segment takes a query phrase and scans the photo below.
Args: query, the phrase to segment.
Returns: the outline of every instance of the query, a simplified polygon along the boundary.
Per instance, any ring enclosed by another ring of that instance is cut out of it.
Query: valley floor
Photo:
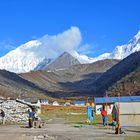
[[[33,128],[35,129],[26,128],[26,126],[14,125],[12,125],[0,126],[0,140],[107,140],[105,139],[112,140],[132,140],[130,139],[136,140],[140,139],[140,131],[126,131],[126,134],[119,135],[115,135],[114,132],[111,127],[105,128],[103,126],[99,125],[92,125],[66,124],[62,118],[52,118],[54,119],[50,120],[49,124],[47,124],[45,128]]]

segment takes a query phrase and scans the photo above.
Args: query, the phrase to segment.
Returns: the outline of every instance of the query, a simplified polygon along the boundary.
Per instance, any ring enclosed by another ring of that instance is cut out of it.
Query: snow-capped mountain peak
[[[5,69],[9,71],[17,73],[21,73],[28,72],[35,69],[39,64],[40,63],[44,60],[48,62],[48,65],[51,61],[50,60],[54,59],[57,57],[65,51],[71,52],[72,51],[80,44],[81,40],[81,34],[78,28],[76,27],[72,27],[68,30],[67,30],[60,34],[52,36],[46,35],[39,39],[30,41],[22,45],[15,49],[16,50],[11,51],[4,56],[0,58],[0,69]]]
[[[96,59],[100,59],[101,57],[101,60],[104,56],[105,59],[123,59],[132,53],[137,52],[135,51],[140,51],[140,31],[132,38],[134,39],[132,39],[128,42],[129,43],[124,45],[118,46],[116,47],[112,53],[106,53],[101,55],[96,58]]]
[[[138,32],[134,37],[136,40],[136,41],[140,41],[140,29]]]
[[[9,53],[4,56],[0,58],[0,69],[5,69],[12,72],[19,73],[28,72],[37,68],[38,70],[37,65],[39,68],[45,65],[49,65],[54,60],[64,52],[68,52],[69,53],[74,57],[81,63],[91,63],[99,60],[108,59],[122,59],[126,57],[132,53],[138,51],[140,51],[140,30],[128,43],[128,44],[117,46],[112,53],[105,53],[95,58],[91,58],[85,55],[82,55],[77,52],[77,49],[80,44],[82,39],[81,34],[78,27],[71,27],[70,29],[60,34],[52,36],[46,35],[39,39],[30,41],[9,52]]]

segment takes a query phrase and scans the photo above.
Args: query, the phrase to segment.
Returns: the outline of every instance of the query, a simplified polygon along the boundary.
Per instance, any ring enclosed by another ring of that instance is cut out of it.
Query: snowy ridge
[[[135,51],[140,51],[140,30],[134,37],[134,38],[129,41],[128,44],[123,45],[115,47],[114,51],[111,53],[106,53],[102,54],[95,58],[90,58],[84,55],[81,55],[76,52],[72,55],[75,57],[82,63],[91,63],[99,60],[108,59],[121,59],[119,60],[123,59],[128,56],[132,53],[137,52]]]
[[[28,72],[35,69],[39,64],[40,63],[44,60],[48,62],[48,64],[57,57],[65,51],[71,52],[78,46],[81,41],[81,35],[79,29],[76,27],[71,27],[70,29],[60,34],[52,36],[46,35],[41,38],[37,40],[30,41],[20,46],[14,50],[9,52],[9,53],[4,56],[0,58],[0,69],[4,69],[9,71],[17,73],[21,73]]]
[[[43,58],[38,56],[37,58],[36,54],[32,51],[26,51],[32,47],[36,47],[41,44],[39,41],[35,40],[33,41],[31,41],[23,45],[22,45],[16,49],[10,52],[6,55],[4,57],[0,58],[0,68],[3,69],[9,70],[9,71],[18,73],[22,72],[26,72],[32,70],[32,68],[33,68],[39,63],[43,60]]]
[[[123,45],[119,46],[116,47],[112,53],[106,53],[101,55],[96,58],[96,60],[107,59],[123,59],[132,53],[137,52],[135,51],[140,51],[140,30],[134,37],[134,38],[129,41],[128,44]]]
[[[60,34],[52,36],[46,35],[39,39],[30,41],[20,46],[14,50],[9,52],[9,53],[4,56],[0,58],[0,69],[4,69],[13,72],[18,73],[22,73],[31,71],[37,68],[38,70],[37,65],[39,68],[42,67],[41,63],[44,65],[48,65],[59,56],[64,52],[68,52],[69,53],[74,57],[81,63],[91,63],[99,60],[108,59],[122,59],[126,57],[132,53],[138,51],[140,51],[140,31],[135,35],[133,39],[130,40],[127,44],[120,46],[115,47],[114,51],[111,53],[105,53],[95,58],[91,58],[85,55],[82,55],[77,52],[77,49],[80,44],[82,39],[81,34],[78,27],[71,27],[70,29]]]

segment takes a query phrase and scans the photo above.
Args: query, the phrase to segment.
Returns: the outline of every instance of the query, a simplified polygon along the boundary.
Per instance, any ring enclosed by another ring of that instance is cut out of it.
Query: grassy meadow
[[[82,107],[68,106],[53,106],[45,105],[47,106],[42,106],[42,113],[41,117],[47,120],[57,117],[58,118],[63,118],[65,121],[65,123],[71,123],[82,124],[86,124],[87,122],[86,107]],[[91,124],[90,122],[91,126],[93,124],[102,124],[102,119],[101,115],[95,115],[95,112],[94,115],[94,120]],[[108,115],[108,123],[111,123],[112,119],[111,121],[111,117],[112,116]]]

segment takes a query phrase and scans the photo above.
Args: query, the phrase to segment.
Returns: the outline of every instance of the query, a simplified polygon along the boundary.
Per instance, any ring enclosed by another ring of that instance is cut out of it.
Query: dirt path
[[[50,120],[50,124],[64,124],[65,122],[63,118],[54,118]]]
[[[140,133],[132,132],[126,132],[126,134],[125,135],[121,135],[119,136],[114,134],[114,132],[112,129],[108,129],[104,128],[103,127],[98,125],[98,126],[81,125],[71,124],[65,124],[64,120],[60,118],[55,118],[51,120],[50,120],[49,124],[47,124],[46,128],[38,128],[32,129],[26,128],[22,126],[16,125],[0,126],[0,140],[107,140],[105,139],[112,140],[122,140],[127,136],[136,136],[140,135]]]

